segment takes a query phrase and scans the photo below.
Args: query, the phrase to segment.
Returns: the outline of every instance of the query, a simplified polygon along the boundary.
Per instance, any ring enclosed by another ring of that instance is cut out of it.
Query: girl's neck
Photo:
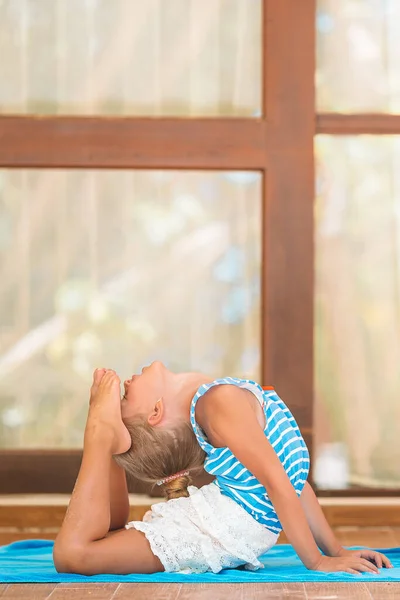
[[[199,387],[204,384],[212,382],[213,379],[201,373],[193,372],[186,373],[176,374],[174,396],[174,406],[176,414],[188,421],[190,420],[190,410],[191,402]]]

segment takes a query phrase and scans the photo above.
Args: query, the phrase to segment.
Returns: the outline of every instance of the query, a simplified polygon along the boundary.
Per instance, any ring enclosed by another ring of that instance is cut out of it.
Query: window
[[[373,493],[397,493],[400,487],[399,406],[400,380],[397,367],[400,354],[400,332],[398,324],[400,306],[399,285],[399,250],[400,146],[399,59],[400,5],[394,1],[359,2],[319,0],[317,18],[318,46],[317,93],[316,182],[315,233],[316,264],[315,285],[315,481],[321,488],[368,489]]]
[[[0,65],[0,109],[2,113],[41,114],[177,116],[252,116],[261,114],[261,0],[208,0],[189,2],[185,0],[149,0],[145,2],[120,0],[20,0],[4,0],[0,5],[0,20],[1,24],[0,53],[3,58]]]
[[[211,171],[8,169],[2,171],[4,244],[0,258],[2,266],[2,345],[4,349],[0,362],[2,399],[0,445],[6,448],[80,448],[87,412],[87,396],[94,365],[109,365],[125,379],[155,359],[160,359],[175,372],[200,370],[215,377],[227,372],[260,380],[261,176],[259,172]]]
[[[319,112],[328,112],[354,114],[367,113],[400,113],[400,57],[399,46],[400,24],[400,4],[395,0],[360,1],[356,0],[318,0],[317,25],[317,106]]]
[[[224,220],[226,238],[217,238],[229,254],[216,257],[214,245],[205,256],[220,279],[210,287],[222,310],[234,284],[226,280],[240,264],[240,248],[246,248],[245,273],[225,314],[230,321],[248,307],[249,338],[238,333],[228,360],[217,366],[258,373],[263,384],[274,385],[294,412],[308,444],[312,447],[313,201],[314,67],[315,12],[312,0],[299,3],[292,0],[192,0],[171,0],[168,15],[163,0],[131,1],[128,8],[139,17],[126,19],[127,2],[84,2],[82,6],[83,18],[76,22],[75,1],[47,2],[47,11],[30,1],[21,12],[9,1],[1,5],[3,70],[2,77],[7,83],[0,94],[1,242],[1,269],[9,274],[2,284],[1,360],[16,360],[9,352],[29,331],[55,315],[54,306],[79,306],[89,286],[53,292],[69,272],[78,280],[84,276],[99,286],[101,276],[95,257],[105,250],[94,239],[111,212],[108,225],[115,230],[115,246],[106,253],[107,282],[127,269],[125,252],[117,252],[132,243],[136,259],[143,261],[135,239],[129,239],[129,218],[119,229],[117,216],[149,198],[136,227],[137,236],[144,236],[146,213],[166,210],[170,202],[169,226],[172,231],[199,204],[207,227]],[[1,391],[2,426],[19,428],[20,443],[11,435],[0,455],[0,491],[5,492],[70,492],[79,463],[78,432],[66,443],[49,438],[38,448],[30,448],[17,410],[19,390],[8,383]],[[47,390],[30,390],[27,404],[39,395],[45,412],[51,402]],[[87,352],[97,348],[92,335],[80,337],[76,350]],[[237,324],[229,322],[219,340],[230,347]],[[95,319],[104,315],[104,304],[88,294]],[[16,248],[23,273],[13,274],[10,247]],[[97,228],[84,240],[86,214],[97,220]],[[31,249],[25,233],[35,227],[40,232]],[[69,238],[74,219],[77,245],[73,247]],[[150,234],[165,239],[165,232],[155,227]],[[214,361],[206,348],[202,364]],[[55,344],[52,361],[64,348]],[[192,218],[193,238],[201,235]],[[171,192],[174,185],[179,189],[180,203]],[[163,324],[155,336],[169,335]],[[34,297],[30,297],[32,277],[36,278]],[[56,49],[58,60],[54,62],[48,48]],[[207,282],[211,271],[204,269],[201,275]],[[95,205],[114,202],[107,210]],[[45,370],[49,356],[37,366]],[[151,330],[140,332],[151,339]],[[205,198],[215,193],[214,203]],[[35,255],[34,271],[29,261]],[[140,330],[134,320],[129,325]]]

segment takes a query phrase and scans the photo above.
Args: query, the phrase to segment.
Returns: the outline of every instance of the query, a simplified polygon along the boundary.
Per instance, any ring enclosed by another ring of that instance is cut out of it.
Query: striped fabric
[[[214,448],[207,440],[204,433],[198,425],[195,419],[195,409],[198,399],[211,388],[217,385],[233,385],[250,390],[258,400],[263,408],[266,422],[265,434],[278,456],[298,496],[300,495],[308,475],[310,462],[308,450],[295,420],[288,408],[271,387],[265,390],[254,381],[227,377],[223,379],[218,379],[199,388],[191,403],[191,423],[199,443],[207,455],[204,466],[206,471],[216,477],[216,483],[224,494],[233,499],[257,520],[274,533],[280,533],[282,527],[265,488],[258,481],[236,458],[228,448]]]

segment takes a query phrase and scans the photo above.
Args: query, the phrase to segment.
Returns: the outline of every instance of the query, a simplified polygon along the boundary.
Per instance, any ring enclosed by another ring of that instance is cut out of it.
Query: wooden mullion
[[[263,119],[228,118],[224,119],[198,118],[188,119],[178,118],[72,117],[0,116],[0,167],[23,168],[91,168],[158,169],[264,169],[266,165],[266,153],[267,125]]]
[[[344,135],[352,135],[369,134],[373,135],[392,134],[400,134],[400,115],[390,114],[351,114],[329,113],[316,114],[316,134]]]
[[[302,430],[312,431],[313,397],[313,217],[314,192],[313,139],[315,127],[314,90],[315,55],[315,0],[294,1],[290,0],[264,0],[264,28],[268,45],[264,50],[264,83],[265,113],[268,124],[267,147],[268,160],[265,186],[264,209],[263,288],[263,383],[273,385],[293,412]],[[309,436],[309,447],[313,437]]]

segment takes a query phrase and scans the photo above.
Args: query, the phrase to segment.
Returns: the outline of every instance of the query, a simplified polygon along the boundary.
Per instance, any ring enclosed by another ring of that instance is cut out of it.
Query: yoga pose
[[[307,568],[320,571],[377,572],[379,568],[392,566],[387,557],[369,549],[354,551],[345,550],[336,539],[325,518],[314,493],[307,481],[309,470],[309,454],[296,422],[287,407],[272,388],[263,389],[253,381],[230,378],[213,380],[199,373],[174,374],[158,361],[124,383],[125,395],[120,399],[120,381],[115,371],[102,369],[95,371],[85,432],[82,464],[64,521],[54,547],[54,562],[58,571],[86,574],[112,573],[119,574],[170,571],[197,572],[214,571],[241,566],[251,569],[263,567],[258,558],[275,544],[282,529]],[[143,521],[128,522],[129,507],[125,471],[144,481],[160,485],[168,501],[156,504]],[[204,469],[216,479],[199,489],[189,485],[191,476]]]

